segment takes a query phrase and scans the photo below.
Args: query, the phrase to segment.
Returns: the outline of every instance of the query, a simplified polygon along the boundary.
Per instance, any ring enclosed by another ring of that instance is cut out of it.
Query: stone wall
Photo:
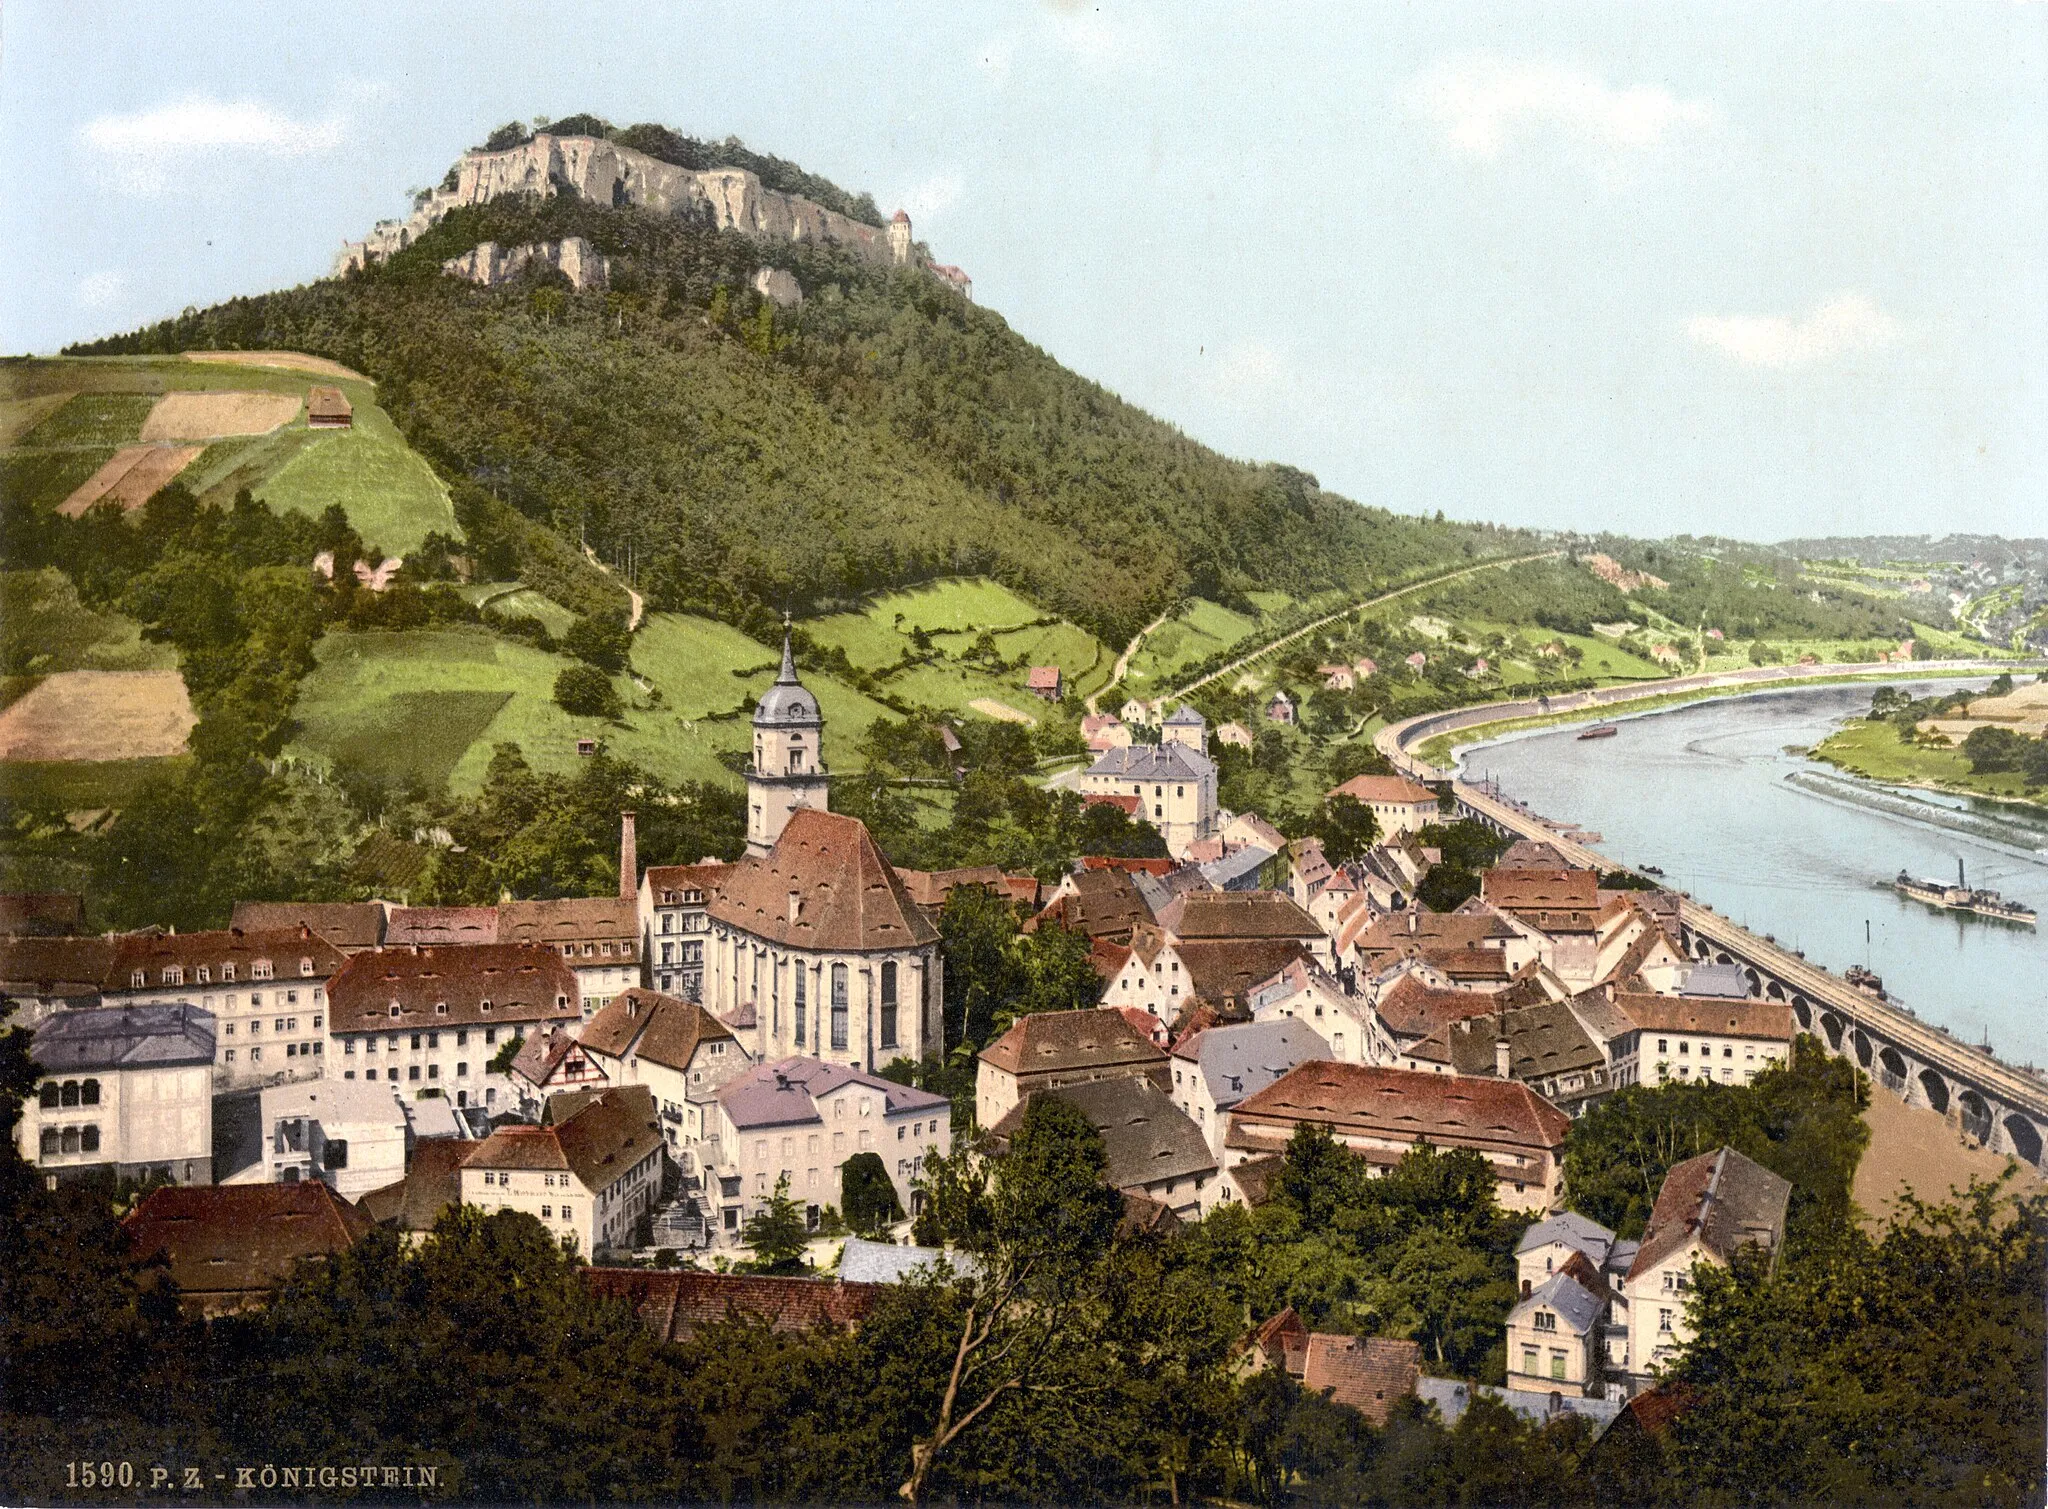
[[[811,201],[764,187],[756,174],[735,167],[690,171],[594,137],[558,137],[543,132],[521,146],[499,152],[469,152],[458,165],[456,187],[433,190],[406,220],[380,222],[363,241],[348,243],[335,260],[336,276],[404,249],[454,209],[511,194],[553,195],[567,189],[596,204],[616,206],[632,205],[664,213],[704,215],[716,226],[766,238],[837,245],[885,266],[893,261],[888,232],[826,209]]]

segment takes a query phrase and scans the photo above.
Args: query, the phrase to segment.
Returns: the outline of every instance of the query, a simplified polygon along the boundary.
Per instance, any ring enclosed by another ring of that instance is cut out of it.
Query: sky
[[[975,297],[1065,364],[1229,455],[1298,465],[1358,501],[1463,519],[1652,536],[2048,531],[2048,3],[1340,5],[527,3],[148,6],[9,0],[0,14],[0,352],[45,352],[223,299],[323,277],[340,243],[393,216],[499,122],[582,112],[749,142],[913,215],[918,236],[974,277]]]

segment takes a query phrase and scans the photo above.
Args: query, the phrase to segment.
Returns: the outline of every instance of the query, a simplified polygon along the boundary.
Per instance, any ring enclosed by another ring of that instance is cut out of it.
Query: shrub
[[[564,668],[557,677],[554,689],[554,700],[568,713],[583,716],[596,716],[612,719],[618,718],[622,710],[617,694],[609,678],[593,666],[579,664]]]

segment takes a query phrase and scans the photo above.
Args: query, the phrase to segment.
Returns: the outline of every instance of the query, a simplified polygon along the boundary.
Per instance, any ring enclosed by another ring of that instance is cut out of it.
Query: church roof
[[[775,682],[760,699],[752,720],[755,727],[778,725],[821,726],[822,718],[817,700],[798,680],[790,637],[786,632],[780,670]]]
[[[939,935],[880,852],[864,824],[854,818],[803,807],[793,812],[768,855],[731,865],[707,908],[712,919],[774,943],[801,950],[873,951],[921,946],[936,942]]]

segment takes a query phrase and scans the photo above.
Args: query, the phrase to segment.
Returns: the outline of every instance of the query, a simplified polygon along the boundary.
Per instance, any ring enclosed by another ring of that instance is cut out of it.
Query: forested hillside
[[[1070,371],[919,269],[880,270],[828,249],[766,244],[665,216],[556,199],[503,200],[454,212],[402,254],[348,278],[232,302],[78,350],[81,354],[276,347],[328,355],[378,379],[381,404],[452,485],[461,521],[488,570],[502,571],[520,546],[504,505],[630,570],[654,606],[703,612],[759,631],[786,607],[807,614],[882,589],[951,574],[986,573],[1116,643],[1186,593],[1237,604],[1252,590],[1364,589],[1445,562],[1513,547],[1516,536],[1398,516],[1326,493],[1303,471],[1229,461]],[[441,263],[487,239],[510,245],[582,234],[611,259],[610,288],[577,292],[551,272],[489,290],[443,276]],[[763,264],[792,271],[807,295],[800,309],[767,304],[750,285]]]

